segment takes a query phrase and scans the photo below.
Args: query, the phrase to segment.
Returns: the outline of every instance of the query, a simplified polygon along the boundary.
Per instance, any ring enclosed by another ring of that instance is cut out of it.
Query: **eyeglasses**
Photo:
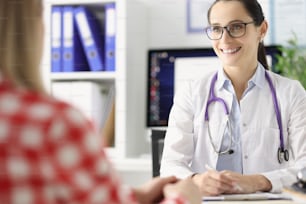
[[[215,25],[206,27],[205,30],[206,33],[209,39],[214,40],[218,40],[222,38],[224,32],[224,28],[232,38],[238,38],[243,36],[246,32],[246,25],[254,23],[254,21],[251,22],[244,23],[242,22],[237,23],[233,23],[223,27],[221,26]]]

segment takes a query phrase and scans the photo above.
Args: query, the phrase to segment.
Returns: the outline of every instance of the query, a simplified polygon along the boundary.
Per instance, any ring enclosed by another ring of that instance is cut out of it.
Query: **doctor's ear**
[[[260,42],[262,42],[268,30],[268,25],[267,21],[264,20],[260,26],[260,39],[259,37]]]

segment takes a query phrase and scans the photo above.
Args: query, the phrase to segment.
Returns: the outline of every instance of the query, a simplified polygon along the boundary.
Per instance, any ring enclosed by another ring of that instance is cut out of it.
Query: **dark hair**
[[[253,19],[254,23],[256,26],[260,26],[264,20],[265,18],[262,9],[261,5],[256,1],[258,0],[216,0],[210,7],[207,14],[207,18],[209,23],[210,23],[210,14],[213,7],[216,3],[223,1],[237,1],[242,3],[246,10],[249,14],[252,19]],[[264,68],[268,70],[269,68],[268,64],[267,63],[265,48],[263,42],[260,42],[258,46],[258,60],[264,67]]]

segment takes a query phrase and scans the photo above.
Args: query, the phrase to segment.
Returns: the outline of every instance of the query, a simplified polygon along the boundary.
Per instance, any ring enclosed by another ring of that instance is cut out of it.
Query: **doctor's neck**
[[[256,71],[257,65],[256,63],[256,66],[252,66],[253,68],[230,66],[228,66],[224,67],[224,71],[227,76],[231,81],[237,96],[238,101],[240,100],[243,93],[247,87],[248,86],[248,82],[252,77]]]
[[[258,64],[259,63],[254,63],[253,65],[247,64],[249,65],[242,66],[236,65],[238,66],[223,66],[224,71],[225,73],[229,78],[232,82],[247,82],[253,76],[256,71]]]

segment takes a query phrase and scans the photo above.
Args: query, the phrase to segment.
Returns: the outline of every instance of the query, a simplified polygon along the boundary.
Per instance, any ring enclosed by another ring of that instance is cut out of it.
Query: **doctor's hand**
[[[191,178],[198,187],[202,195],[209,196],[214,196],[227,193],[231,191],[234,187],[234,180],[232,179],[228,176],[220,172],[213,170],[209,170],[205,172],[200,174],[196,174]]]
[[[221,171],[220,173],[233,181],[234,187],[233,189],[229,189],[229,191],[225,191],[224,193],[231,193],[229,194],[238,193],[254,193],[258,191],[262,191],[262,192],[266,191],[270,191],[272,188],[272,186],[269,180],[264,176],[259,174],[247,175],[243,175],[235,172],[229,171]]]
[[[268,179],[261,175],[244,175],[230,171],[223,171],[219,172],[215,170],[208,170],[207,172],[193,176],[193,180],[199,188],[202,195],[213,196],[223,194],[230,194],[253,193],[259,191],[270,191],[272,187],[271,183]]]

